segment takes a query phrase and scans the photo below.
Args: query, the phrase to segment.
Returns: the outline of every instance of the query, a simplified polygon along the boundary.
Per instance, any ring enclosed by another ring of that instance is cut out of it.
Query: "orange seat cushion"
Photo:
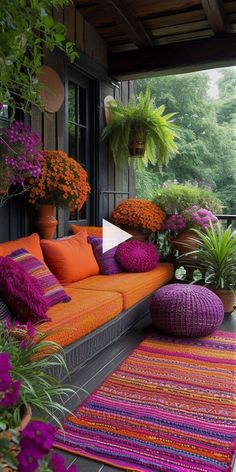
[[[127,309],[158,288],[165,284],[172,279],[174,271],[172,263],[159,263],[156,268],[148,272],[140,273],[123,273],[112,275],[98,275],[70,285],[69,287],[101,291],[120,292],[123,296],[123,308]]]
[[[20,238],[16,240],[3,243],[0,244],[0,256],[6,256],[10,254],[12,252],[23,248],[25,249],[32,255],[42,262],[44,262],[44,259],[42,251],[40,244],[40,239],[38,234],[36,233],[33,234],[29,236]]]
[[[47,333],[52,330],[54,331],[46,339],[56,342],[64,347],[72,343],[91,332],[113,318],[121,312],[123,304],[122,297],[120,293],[101,291],[101,292],[86,290],[72,289],[67,290],[68,295],[73,299],[67,304],[62,303],[55,305],[49,309],[47,313],[52,321],[39,326],[39,330],[44,333]]]
[[[87,241],[87,233],[84,229],[76,235],[65,239],[57,240],[41,240],[41,245],[46,263],[52,272],[61,283],[68,283],[77,281],[93,275],[99,274],[99,266],[93,253],[92,246]]]
[[[85,229],[87,232],[89,236],[98,237],[103,237],[103,229],[102,227],[90,226],[82,226],[74,225],[72,224],[70,228],[70,229],[73,234],[77,234],[78,233],[82,230]]]

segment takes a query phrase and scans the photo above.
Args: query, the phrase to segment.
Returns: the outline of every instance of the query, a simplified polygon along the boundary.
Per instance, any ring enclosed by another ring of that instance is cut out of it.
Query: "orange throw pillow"
[[[87,232],[83,230],[76,235],[70,238],[58,240],[41,240],[41,245],[46,263],[52,272],[62,284],[78,281],[91,276],[99,274],[99,266],[93,253],[92,246],[87,241]]]
[[[103,237],[103,234],[102,227],[90,226],[82,226],[74,225],[72,224],[70,229],[73,234],[76,234],[86,229],[88,236],[99,237],[99,238]]]
[[[40,239],[38,233],[31,234],[32,235],[15,240],[4,243],[0,243],[0,256],[4,256],[4,257],[15,251],[23,248],[29,252],[32,255],[39,260],[44,263],[44,260],[42,250],[40,244]]]

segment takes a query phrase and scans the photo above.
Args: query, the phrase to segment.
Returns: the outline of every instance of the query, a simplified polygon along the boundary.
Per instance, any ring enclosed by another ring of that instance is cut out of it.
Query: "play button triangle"
[[[103,253],[104,253],[111,249],[115,247],[119,244],[133,237],[132,236],[132,235],[116,226],[104,219],[103,220]]]

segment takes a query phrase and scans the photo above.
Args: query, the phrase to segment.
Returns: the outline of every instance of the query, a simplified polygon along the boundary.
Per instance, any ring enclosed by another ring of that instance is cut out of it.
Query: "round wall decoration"
[[[42,66],[40,73],[38,76],[40,82],[41,82],[42,86],[40,94],[45,107],[45,111],[52,113],[57,112],[61,107],[63,103],[64,99],[64,85],[60,77],[56,71],[50,67],[46,66]]]

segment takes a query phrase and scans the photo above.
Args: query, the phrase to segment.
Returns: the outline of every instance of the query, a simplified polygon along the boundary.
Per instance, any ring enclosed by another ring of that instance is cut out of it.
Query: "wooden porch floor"
[[[82,401],[97,388],[102,383],[106,376],[112,372],[128,355],[133,348],[140,343],[145,336],[150,323],[148,319],[147,321],[138,324],[129,332],[124,335],[120,339],[97,356],[77,373],[74,374],[71,380],[71,383],[87,391],[87,394],[82,392],[79,394]],[[88,460],[84,458],[70,454],[62,452],[60,452],[65,458],[67,467],[73,464],[77,464],[78,472],[117,472],[119,469],[109,466],[93,460]],[[220,329],[232,332],[236,332],[236,311],[230,316],[225,317],[224,321]],[[66,406],[72,410],[73,410],[77,407],[79,402],[77,397],[73,396],[68,401]],[[232,472],[236,472],[236,465],[235,463]]]

